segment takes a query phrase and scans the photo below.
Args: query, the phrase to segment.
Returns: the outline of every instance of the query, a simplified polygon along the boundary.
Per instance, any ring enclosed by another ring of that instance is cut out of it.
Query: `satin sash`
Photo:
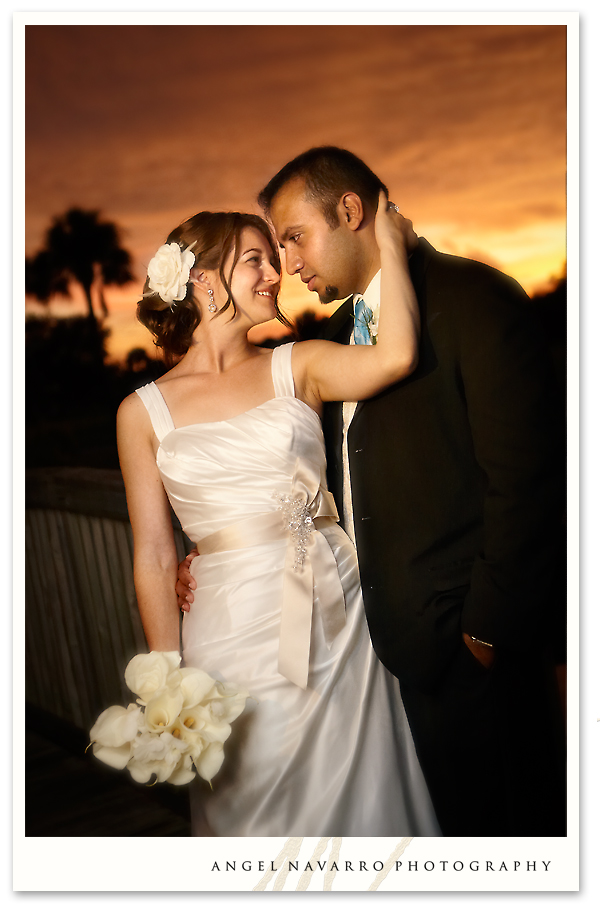
[[[300,688],[307,689],[314,593],[315,574],[319,582],[318,592],[324,636],[329,649],[346,622],[344,594],[331,547],[320,529],[335,524],[339,519],[333,496],[320,486],[320,474],[318,466],[304,459],[297,459],[290,495],[273,497],[278,504],[274,511],[243,520],[207,536],[197,543],[198,554],[204,555],[242,548],[288,538],[284,575],[278,663],[279,672]]]

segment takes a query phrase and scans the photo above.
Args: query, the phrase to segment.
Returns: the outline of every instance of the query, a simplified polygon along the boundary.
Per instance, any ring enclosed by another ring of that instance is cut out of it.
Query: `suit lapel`
[[[433,247],[423,238],[419,238],[418,246],[413,252],[410,257],[409,264],[409,269],[412,282],[418,297],[425,278],[425,274],[427,267],[432,255],[435,251]],[[357,404],[351,424],[351,428],[355,423],[358,416],[364,408],[368,400],[361,400]]]
[[[343,303],[327,321],[319,337],[339,343],[348,344],[354,326],[353,307],[353,295]],[[409,263],[410,275],[418,297],[423,285],[428,264],[435,253],[434,248],[423,238],[419,238],[418,246],[411,255]],[[341,402],[329,409],[329,417],[332,422],[331,427],[335,434],[335,438],[341,438],[342,411]],[[355,423],[357,417],[365,406],[366,401],[358,401],[351,426]]]

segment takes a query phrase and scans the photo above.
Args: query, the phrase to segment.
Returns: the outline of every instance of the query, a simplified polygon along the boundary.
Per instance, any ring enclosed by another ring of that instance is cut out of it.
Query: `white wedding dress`
[[[197,582],[192,608],[183,621],[183,662],[247,689],[252,695],[225,745],[225,762],[210,786],[200,779],[192,785],[192,833],[196,836],[434,836],[440,834],[415,751],[396,681],[377,660],[371,645],[362,604],[356,550],[346,534],[330,516],[332,499],[326,491],[324,439],[318,414],[294,395],[290,343],[272,351],[273,398],[231,419],[175,428],[163,397],[154,382],[139,390],[159,441],[157,463],[168,497],[188,537],[202,545],[190,568]],[[304,532],[290,534],[290,526],[299,513]]]

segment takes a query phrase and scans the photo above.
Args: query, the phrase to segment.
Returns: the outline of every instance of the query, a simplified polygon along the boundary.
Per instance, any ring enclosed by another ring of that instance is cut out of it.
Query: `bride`
[[[192,833],[196,836],[433,836],[439,833],[394,678],[379,663],[371,646],[362,604],[355,547],[337,523],[336,506],[326,488],[324,445],[320,421],[322,401],[366,399],[410,374],[416,365],[420,318],[406,263],[412,228],[381,194],[375,225],[382,266],[382,300],[377,345],[350,347],[320,340],[283,345],[271,351],[249,343],[248,329],[281,315],[276,304],[280,280],[279,256],[267,224],[256,215],[200,212],[174,230],[151,262],[138,314],[172,362],[180,358],[168,373],[124,399],[117,416],[118,447],[134,540],[134,576],[138,603],[149,649],[166,652],[180,649],[179,611],[175,591],[177,564],[169,502],[199,551],[190,568],[196,584],[194,608],[183,617],[183,662],[247,689],[251,696],[226,745],[225,763],[210,788],[202,781],[192,784]]]

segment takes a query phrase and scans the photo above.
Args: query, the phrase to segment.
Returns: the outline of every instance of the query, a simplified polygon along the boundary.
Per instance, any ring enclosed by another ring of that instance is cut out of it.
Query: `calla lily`
[[[121,770],[125,768],[130,760],[132,748],[130,742],[118,747],[103,746],[97,743],[93,744],[93,755],[106,764],[116,769]]]
[[[131,759],[127,765],[127,768],[134,780],[139,783],[147,783],[155,773],[156,775],[162,763],[158,761],[150,763],[137,762],[135,759]]]
[[[176,785],[184,785],[191,782],[196,777],[196,773],[192,764],[192,758],[189,754],[183,756],[169,778],[169,782]]]
[[[231,726],[227,723],[222,723],[208,722],[201,731],[202,738],[208,743],[212,743],[216,742],[221,743],[225,742],[229,737],[231,733]]]
[[[145,704],[155,695],[170,685],[177,685],[179,681],[179,673],[178,669],[181,659],[180,653],[176,651],[166,652],[153,651],[148,654],[138,654],[128,664],[125,671],[125,681],[128,687],[139,696],[140,704]]]
[[[192,708],[183,709],[180,716],[181,724],[181,737],[186,741],[195,745],[200,742],[206,744],[213,742],[224,742],[229,736],[231,732],[230,725],[221,721],[216,721],[212,714],[210,706],[204,705],[198,705]]]
[[[205,699],[207,695],[214,687],[214,680],[208,674],[201,670],[193,668],[184,668],[180,670],[181,678],[181,690],[183,694],[183,704],[184,708],[196,706]]]
[[[214,742],[209,744],[203,752],[196,758],[194,758],[194,763],[199,775],[207,781],[211,781],[222,765],[224,757],[224,753],[222,743]]]
[[[244,710],[248,695],[245,691],[238,694],[222,697],[210,700],[208,704],[213,720],[218,723],[230,723],[238,717]]]
[[[201,705],[197,705],[191,708],[183,708],[171,732],[189,744],[196,744],[206,742],[202,738],[202,732],[206,724],[209,717],[206,707]]]
[[[101,713],[90,732],[90,739],[94,742],[106,747],[120,747],[129,742],[134,738],[137,732],[141,708],[134,704],[130,704],[127,708],[115,705],[110,707]],[[93,754],[98,754],[96,749]]]
[[[144,715],[146,727],[150,732],[160,733],[170,729],[177,719],[183,704],[183,696],[181,691],[163,690],[148,702]]]

